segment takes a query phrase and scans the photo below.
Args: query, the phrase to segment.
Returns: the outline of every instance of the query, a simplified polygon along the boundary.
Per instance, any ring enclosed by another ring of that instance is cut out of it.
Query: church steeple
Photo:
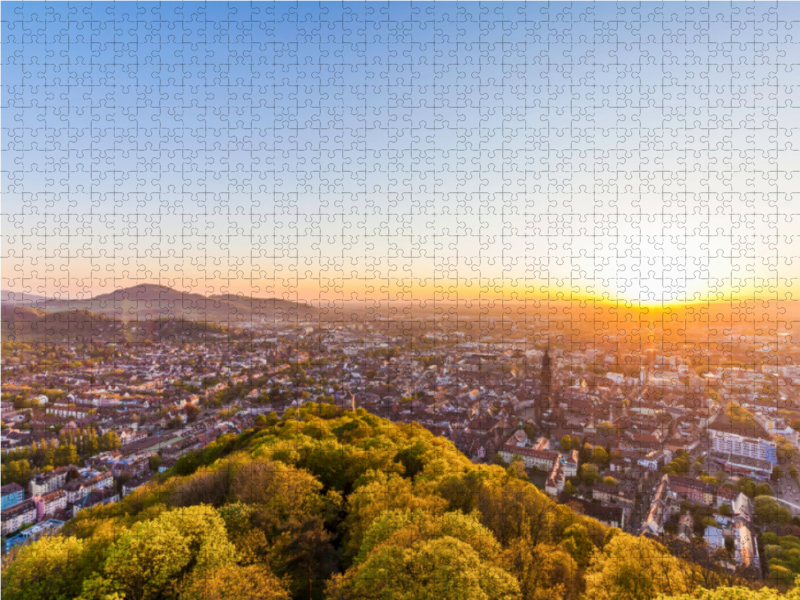
[[[549,344],[543,356],[542,363],[542,384],[545,397],[549,398],[551,394],[551,362],[549,352]]]
[[[542,359],[540,384],[540,388],[535,407],[535,414],[538,427],[540,426],[545,407],[550,408],[552,404],[551,395],[552,392],[551,387],[552,384],[551,361],[549,353],[549,342]]]

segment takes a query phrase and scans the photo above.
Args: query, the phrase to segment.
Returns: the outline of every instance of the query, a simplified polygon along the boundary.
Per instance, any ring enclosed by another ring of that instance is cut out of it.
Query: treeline
[[[2,572],[3,599],[148,600],[166,598],[198,600],[287,599],[365,600],[369,599],[604,600],[635,600],[693,593],[698,589],[740,583],[723,569],[678,558],[658,542],[612,529],[551,500],[528,481],[519,469],[473,464],[450,443],[415,424],[397,425],[359,410],[354,414],[330,405],[310,404],[277,420],[273,415],[239,437],[222,439],[215,448],[186,460],[158,481],[114,504],[80,512],[60,534],[19,550]]]
[[[12,450],[2,454],[2,486],[12,482],[26,487],[34,475],[48,472],[55,468],[70,465],[77,465],[85,458],[104,451],[119,449],[121,442],[116,432],[108,431],[99,437],[94,428],[88,427],[60,434],[58,444],[54,439],[37,441],[33,441],[31,445]]]

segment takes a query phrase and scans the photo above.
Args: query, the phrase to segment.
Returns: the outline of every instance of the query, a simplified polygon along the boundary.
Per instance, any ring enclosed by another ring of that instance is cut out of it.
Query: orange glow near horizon
[[[406,286],[381,284],[356,286],[333,285],[318,287],[306,282],[297,286],[257,285],[250,287],[243,285],[219,286],[205,280],[149,280],[127,281],[115,280],[112,285],[97,286],[89,291],[84,288],[75,289],[52,287],[42,289],[34,285],[15,285],[4,291],[45,296],[62,299],[88,299],[120,289],[142,285],[161,285],[182,292],[208,296],[226,294],[263,298],[272,297],[293,301],[320,302],[372,302],[511,303],[545,303],[612,306],[628,309],[638,308],[644,310],[679,308],[724,303],[793,301],[792,293],[788,286],[781,290],[773,287],[755,286],[733,290],[709,290],[704,293],[695,292],[692,298],[676,300],[650,299],[643,300],[625,293],[615,295],[609,292],[591,293],[575,285],[571,290],[560,287],[476,284],[440,286],[436,285]]]

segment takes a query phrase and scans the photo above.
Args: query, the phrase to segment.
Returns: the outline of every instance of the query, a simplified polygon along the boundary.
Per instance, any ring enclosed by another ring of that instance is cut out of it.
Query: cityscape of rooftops
[[[800,598],[800,307],[793,292],[800,275],[795,228],[797,107],[794,99],[796,3],[326,2],[3,2],[2,9],[1,329],[2,595],[12,600],[417,600],[711,600]]]

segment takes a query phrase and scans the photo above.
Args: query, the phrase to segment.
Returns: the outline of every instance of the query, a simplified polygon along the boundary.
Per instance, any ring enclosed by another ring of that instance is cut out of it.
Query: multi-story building
[[[555,460],[553,465],[548,475],[545,485],[545,491],[553,496],[557,496],[564,490],[566,479],[563,466],[559,460]]]
[[[81,502],[88,494],[94,490],[109,488],[113,486],[113,477],[111,472],[104,472],[82,480],[75,480],[68,483],[65,488],[67,496],[67,502],[73,504]]]
[[[712,461],[721,467],[726,471],[737,476],[743,476],[765,480],[770,477],[774,469],[774,465],[771,461],[758,459],[745,456],[740,456],[733,454],[727,455],[711,454]]]
[[[754,416],[756,422],[760,425],[774,438],[787,441],[796,448],[800,447],[800,442],[798,438],[798,434],[795,430],[788,426],[785,420],[779,418],[775,418],[760,412],[756,412]]]
[[[668,450],[662,449],[660,450],[654,450],[643,456],[634,456],[634,459],[638,465],[652,471],[656,471],[662,466],[670,462],[672,458],[672,452]]]
[[[66,509],[67,503],[67,493],[63,490],[57,490],[46,494],[35,496],[32,498],[37,510],[37,521],[41,521],[46,517],[55,515],[58,512]]]
[[[744,495],[739,492],[735,492],[732,490],[723,486],[717,486],[715,506],[717,508],[721,507],[724,504],[729,504],[735,509],[734,504],[739,494]]]
[[[90,405],[83,405],[81,406],[73,404],[55,403],[54,404],[47,406],[45,410],[46,414],[66,418],[84,418],[88,416],[90,412],[94,407]]]
[[[539,450],[532,448],[513,445],[509,444],[505,444],[499,452],[504,461],[510,462],[516,454],[521,457],[526,468],[536,468],[548,472],[552,469],[553,465],[558,459],[560,455],[556,452],[547,450]]]
[[[593,518],[610,527],[623,528],[626,522],[627,509],[622,506],[604,505],[589,504],[585,509],[585,515]]]
[[[572,451],[563,455],[559,459],[562,465],[566,477],[574,477],[577,475],[578,465],[578,450],[572,450]]]
[[[113,475],[118,477],[123,473],[127,473],[135,478],[149,472],[149,456],[140,455],[138,456],[131,456],[117,461],[113,464],[112,469]]]
[[[24,500],[24,489],[19,485],[15,483],[11,483],[1,487],[2,497],[2,507],[0,510],[4,511],[7,509],[20,503]]]
[[[3,422],[7,423],[15,421],[20,415],[15,409],[13,404],[5,402],[0,402],[0,414]]]
[[[6,510],[3,510],[0,516],[2,523],[2,534],[5,535],[16,531],[26,524],[32,524],[37,522],[37,510],[33,500],[28,499]]]
[[[717,493],[717,486],[709,484],[695,478],[673,475],[666,475],[669,494],[673,498],[678,498],[705,504],[709,506],[713,504]]]
[[[59,467],[45,474],[36,475],[31,481],[29,487],[32,496],[36,496],[49,493],[55,491],[64,487],[66,480],[66,476],[70,469],[74,469],[77,467]]]
[[[712,453],[722,456],[730,455],[770,462],[773,466],[777,465],[777,445],[773,438],[765,432],[763,428],[754,422],[746,425],[731,422],[725,415],[720,414],[708,424],[709,449]]]

